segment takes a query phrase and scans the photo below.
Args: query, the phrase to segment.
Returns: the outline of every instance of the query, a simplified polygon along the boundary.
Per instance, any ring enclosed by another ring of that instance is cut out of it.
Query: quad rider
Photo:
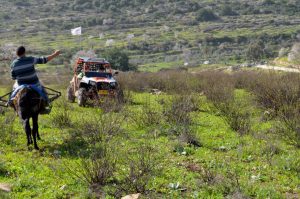
[[[26,56],[26,52],[25,47],[21,46],[17,48],[16,54],[18,58],[13,61],[11,65],[11,78],[16,81],[13,87],[13,91],[11,95],[9,100],[8,105],[13,106],[13,98],[15,97],[19,90],[21,90],[25,86],[29,86],[38,92],[43,100],[44,100],[46,108],[48,105],[49,107],[49,101],[48,96],[42,85],[39,80],[35,69],[35,64],[45,64],[60,54],[59,50],[56,51],[52,54],[48,56],[44,57],[36,57]]]

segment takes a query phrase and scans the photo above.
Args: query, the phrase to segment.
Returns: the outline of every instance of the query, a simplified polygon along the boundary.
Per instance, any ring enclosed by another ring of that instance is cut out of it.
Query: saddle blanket
[[[42,87],[40,83],[32,85],[25,85],[27,84],[21,85],[16,85],[15,83],[14,88],[9,100],[10,101],[14,100],[14,99],[19,91],[20,91],[25,88],[27,88],[35,90],[43,99],[43,100],[48,101],[48,96],[46,92],[43,87]]]

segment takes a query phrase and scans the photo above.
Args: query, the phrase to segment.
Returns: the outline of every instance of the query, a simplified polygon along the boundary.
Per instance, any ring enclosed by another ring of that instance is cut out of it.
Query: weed
[[[279,116],[281,120],[282,120],[286,127],[286,130],[282,131],[284,132],[284,136],[292,143],[295,144],[299,149],[300,145],[300,107],[299,105],[297,106],[284,106],[280,111]]]
[[[182,125],[187,126],[191,124],[192,122],[190,114],[191,112],[200,110],[199,109],[199,101],[197,97],[196,96],[186,95],[178,95],[180,96],[176,96],[172,99],[170,107],[165,107],[167,108],[163,111],[167,121],[171,124]]]
[[[217,110],[233,130],[237,132],[241,135],[247,134],[251,128],[251,115],[247,110],[246,112],[244,106],[234,95],[234,88],[230,78],[226,77],[225,79],[218,81],[218,83],[212,81],[205,90],[206,97],[213,103],[213,109]]]
[[[134,103],[133,102],[133,95],[132,91],[128,90],[124,90],[123,93],[123,103],[130,104]]]
[[[104,98],[103,101],[98,104],[101,109],[106,113],[113,112],[119,112],[123,109],[124,105],[123,102],[120,102],[116,99],[108,98]]]
[[[119,185],[119,189],[125,193],[147,193],[149,190],[148,186],[150,181],[159,173],[159,164],[157,155],[157,151],[151,146],[147,145],[141,145],[133,151],[137,155],[128,154],[127,158],[128,158],[126,162],[127,168],[123,173],[123,184]]]
[[[212,102],[214,106],[220,109],[219,106],[221,106],[225,103],[228,103],[233,100],[234,96],[234,86],[233,82],[232,77],[224,73],[207,73],[207,78],[205,82],[204,93],[208,100]]]
[[[275,110],[276,115],[280,111],[281,107],[286,106],[293,106],[297,104],[299,100],[300,96],[300,77],[296,74],[292,74],[280,75],[272,73],[268,74],[258,74],[258,76],[255,80],[251,87],[251,91],[254,93],[259,104],[266,108]]]
[[[0,198],[5,199],[9,199],[10,198],[7,193],[5,193],[0,190]]]
[[[223,107],[222,111],[222,115],[223,115],[226,121],[233,130],[237,132],[241,135],[244,135],[250,132],[251,128],[251,114],[243,109],[243,107],[237,102],[232,102]]]
[[[0,123],[0,127],[2,130],[2,140],[8,144],[12,144],[14,139],[17,135],[14,131],[14,122],[16,118],[16,114],[15,116],[14,112],[7,112],[5,116],[4,115],[4,120],[1,120]]]
[[[60,101],[56,103],[57,108],[55,109],[51,115],[51,121],[54,126],[63,129],[61,128],[70,127],[72,126],[72,121],[70,111],[71,111],[71,107],[67,101],[65,100],[60,100]]]
[[[266,144],[265,145],[262,149],[262,155],[265,155],[267,160],[270,165],[272,165],[272,160],[274,156],[279,154],[281,151],[280,146],[279,148],[278,143],[275,142],[270,140],[266,140]]]
[[[160,125],[163,121],[162,115],[156,108],[152,107],[149,106],[151,105],[143,105],[140,111],[138,112],[131,112],[130,117],[134,123],[135,123],[138,128],[143,128],[152,126],[156,126]]]
[[[102,113],[92,116],[94,117],[90,117],[87,115],[83,115],[77,127],[76,132],[84,141],[93,147],[99,143],[106,142],[108,142],[113,137],[119,134],[122,130],[122,126],[124,119],[122,116],[118,117],[112,114],[100,114]]]
[[[196,172],[198,173],[198,186],[202,187],[206,187],[210,190],[217,190],[222,192],[224,196],[228,196],[233,195],[237,193],[242,194],[241,184],[240,183],[240,179],[237,173],[237,171],[234,171],[230,169],[229,165],[225,166],[226,170],[225,174],[223,174],[216,172],[213,168],[206,164],[204,164],[200,166],[202,167],[197,168]]]
[[[204,184],[212,185],[214,182],[217,176],[217,173],[208,167],[204,165],[204,166],[200,167],[202,168],[198,170],[200,177],[201,183],[206,183]]]
[[[7,167],[5,163],[5,162],[0,161],[0,176],[6,176],[8,173]]]
[[[193,129],[189,128],[184,128],[180,135],[179,136],[179,141],[183,143],[186,143],[192,146],[199,147],[201,147],[202,146],[201,141],[200,143],[198,136],[197,138],[195,131],[194,133]]]
[[[87,183],[91,188],[92,189],[96,190],[97,188],[102,187],[108,183],[113,177],[116,170],[116,158],[114,150],[106,143],[103,143],[101,149],[99,147],[97,150],[93,156],[94,157],[92,157],[88,159],[82,159],[74,165],[70,166],[67,166],[68,170],[69,173],[73,176]]]
[[[149,91],[152,89],[158,89],[161,91],[170,93],[175,94],[191,94],[192,91],[199,90],[200,84],[199,77],[191,74],[187,72],[183,72],[172,70],[169,71],[164,71],[156,73],[123,73],[117,78],[121,85],[124,85],[124,90],[129,90],[137,92]]]

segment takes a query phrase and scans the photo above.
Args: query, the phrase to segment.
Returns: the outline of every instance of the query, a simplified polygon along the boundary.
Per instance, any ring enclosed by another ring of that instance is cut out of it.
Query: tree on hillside
[[[231,6],[227,5],[226,5],[222,7],[221,10],[221,15],[226,16],[235,16],[239,14],[233,10]]]
[[[127,54],[127,53],[122,50],[117,48],[112,48],[114,49],[109,49],[104,52],[102,56],[107,60],[109,61],[113,69],[115,69],[123,71],[128,71],[134,69],[130,66],[129,62],[129,58]]]
[[[259,41],[252,42],[249,46],[246,52],[246,57],[248,60],[252,60],[257,61],[265,57],[265,50],[264,52],[265,46],[263,42],[259,40]]]
[[[196,20],[201,22],[208,21],[214,21],[219,19],[219,18],[212,10],[208,9],[202,9],[197,13]]]

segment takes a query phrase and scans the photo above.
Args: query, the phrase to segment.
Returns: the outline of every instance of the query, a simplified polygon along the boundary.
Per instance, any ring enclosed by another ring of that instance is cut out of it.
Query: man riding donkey
[[[13,61],[11,65],[11,78],[16,81],[13,87],[13,91],[11,95],[9,100],[8,105],[14,107],[12,108],[16,108],[14,105],[14,99],[19,91],[23,89],[24,87],[29,86],[36,91],[40,95],[44,102],[44,111],[43,109],[41,113],[48,113],[50,112],[48,95],[40,82],[36,73],[35,66],[35,64],[45,64],[60,54],[59,50],[56,51],[52,54],[48,56],[44,57],[36,57],[26,56],[26,52],[25,47],[21,46],[17,48],[16,54],[18,58]]]

